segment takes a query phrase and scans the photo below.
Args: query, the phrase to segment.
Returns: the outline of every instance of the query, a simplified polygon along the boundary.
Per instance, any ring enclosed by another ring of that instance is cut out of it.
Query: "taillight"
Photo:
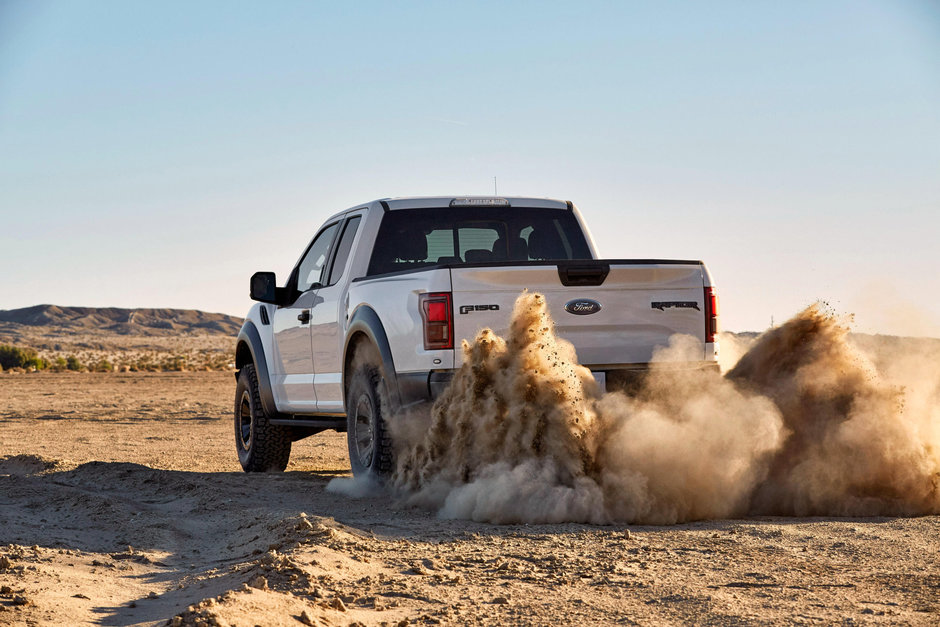
[[[424,346],[426,350],[453,349],[453,312],[450,292],[438,292],[436,293],[425,293],[419,295],[419,305],[424,324]]]
[[[706,343],[713,343],[718,333],[718,318],[719,314],[717,289],[713,287],[704,287],[705,316],[705,339]]]

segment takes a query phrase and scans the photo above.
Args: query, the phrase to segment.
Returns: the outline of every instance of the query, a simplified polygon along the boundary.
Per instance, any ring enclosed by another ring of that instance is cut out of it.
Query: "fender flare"
[[[239,358],[243,345],[247,347],[257,375],[261,400],[265,412],[271,417],[280,417],[281,413],[277,410],[263,346],[259,332],[253,321],[247,319],[241,328],[237,337],[236,360],[236,376],[245,362],[244,357]]]
[[[386,381],[390,401],[396,410],[402,406],[398,380],[390,347],[384,327],[377,313],[370,306],[364,305],[356,309],[351,318],[346,333],[343,355],[342,389],[345,397],[349,360],[351,356],[349,352],[352,339],[359,333],[363,333],[379,352],[382,363],[383,375]]]

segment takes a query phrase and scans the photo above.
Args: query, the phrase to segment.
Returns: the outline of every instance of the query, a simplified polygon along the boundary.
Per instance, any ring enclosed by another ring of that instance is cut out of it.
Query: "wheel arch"
[[[265,411],[272,417],[279,415],[274,398],[264,349],[259,331],[251,320],[246,320],[240,330],[237,338],[236,355],[236,370],[235,375],[237,379],[240,370],[246,365],[253,364],[258,382],[261,401]]]
[[[235,358],[236,379],[238,375],[238,372],[246,365],[253,364],[254,360],[252,350],[249,343],[250,342],[239,336],[237,344]]]
[[[381,362],[382,374],[386,382],[390,401],[395,409],[401,406],[401,399],[396,372],[388,338],[378,314],[370,306],[361,306],[353,313],[347,330],[343,358],[342,387],[345,401],[357,349],[364,344],[372,346],[378,353]]]

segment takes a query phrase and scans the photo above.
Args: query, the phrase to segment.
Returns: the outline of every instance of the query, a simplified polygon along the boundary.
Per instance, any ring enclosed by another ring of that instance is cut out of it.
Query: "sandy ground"
[[[326,433],[297,442],[286,474],[245,475],[235,457],[231,409],[235,381],[231,373],[52,374],[0,374],[0,624],[209,625],[583,624],[940,623],[940,517],[844,519],[769,518],[713,521],[663,527],[564,525],[500,526],[438,519],[431,512],[403,507],[387,494],[355,500],[324,490],[331,478],[348,475],[345,434]]]

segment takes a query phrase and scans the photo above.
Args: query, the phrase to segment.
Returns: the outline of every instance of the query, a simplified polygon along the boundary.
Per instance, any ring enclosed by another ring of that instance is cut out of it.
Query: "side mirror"
[[[268,303],[277,304],[277,298],[276,277],[274,272],[257,272],[252,275],[250,282],[250,296],[252,300]]]

